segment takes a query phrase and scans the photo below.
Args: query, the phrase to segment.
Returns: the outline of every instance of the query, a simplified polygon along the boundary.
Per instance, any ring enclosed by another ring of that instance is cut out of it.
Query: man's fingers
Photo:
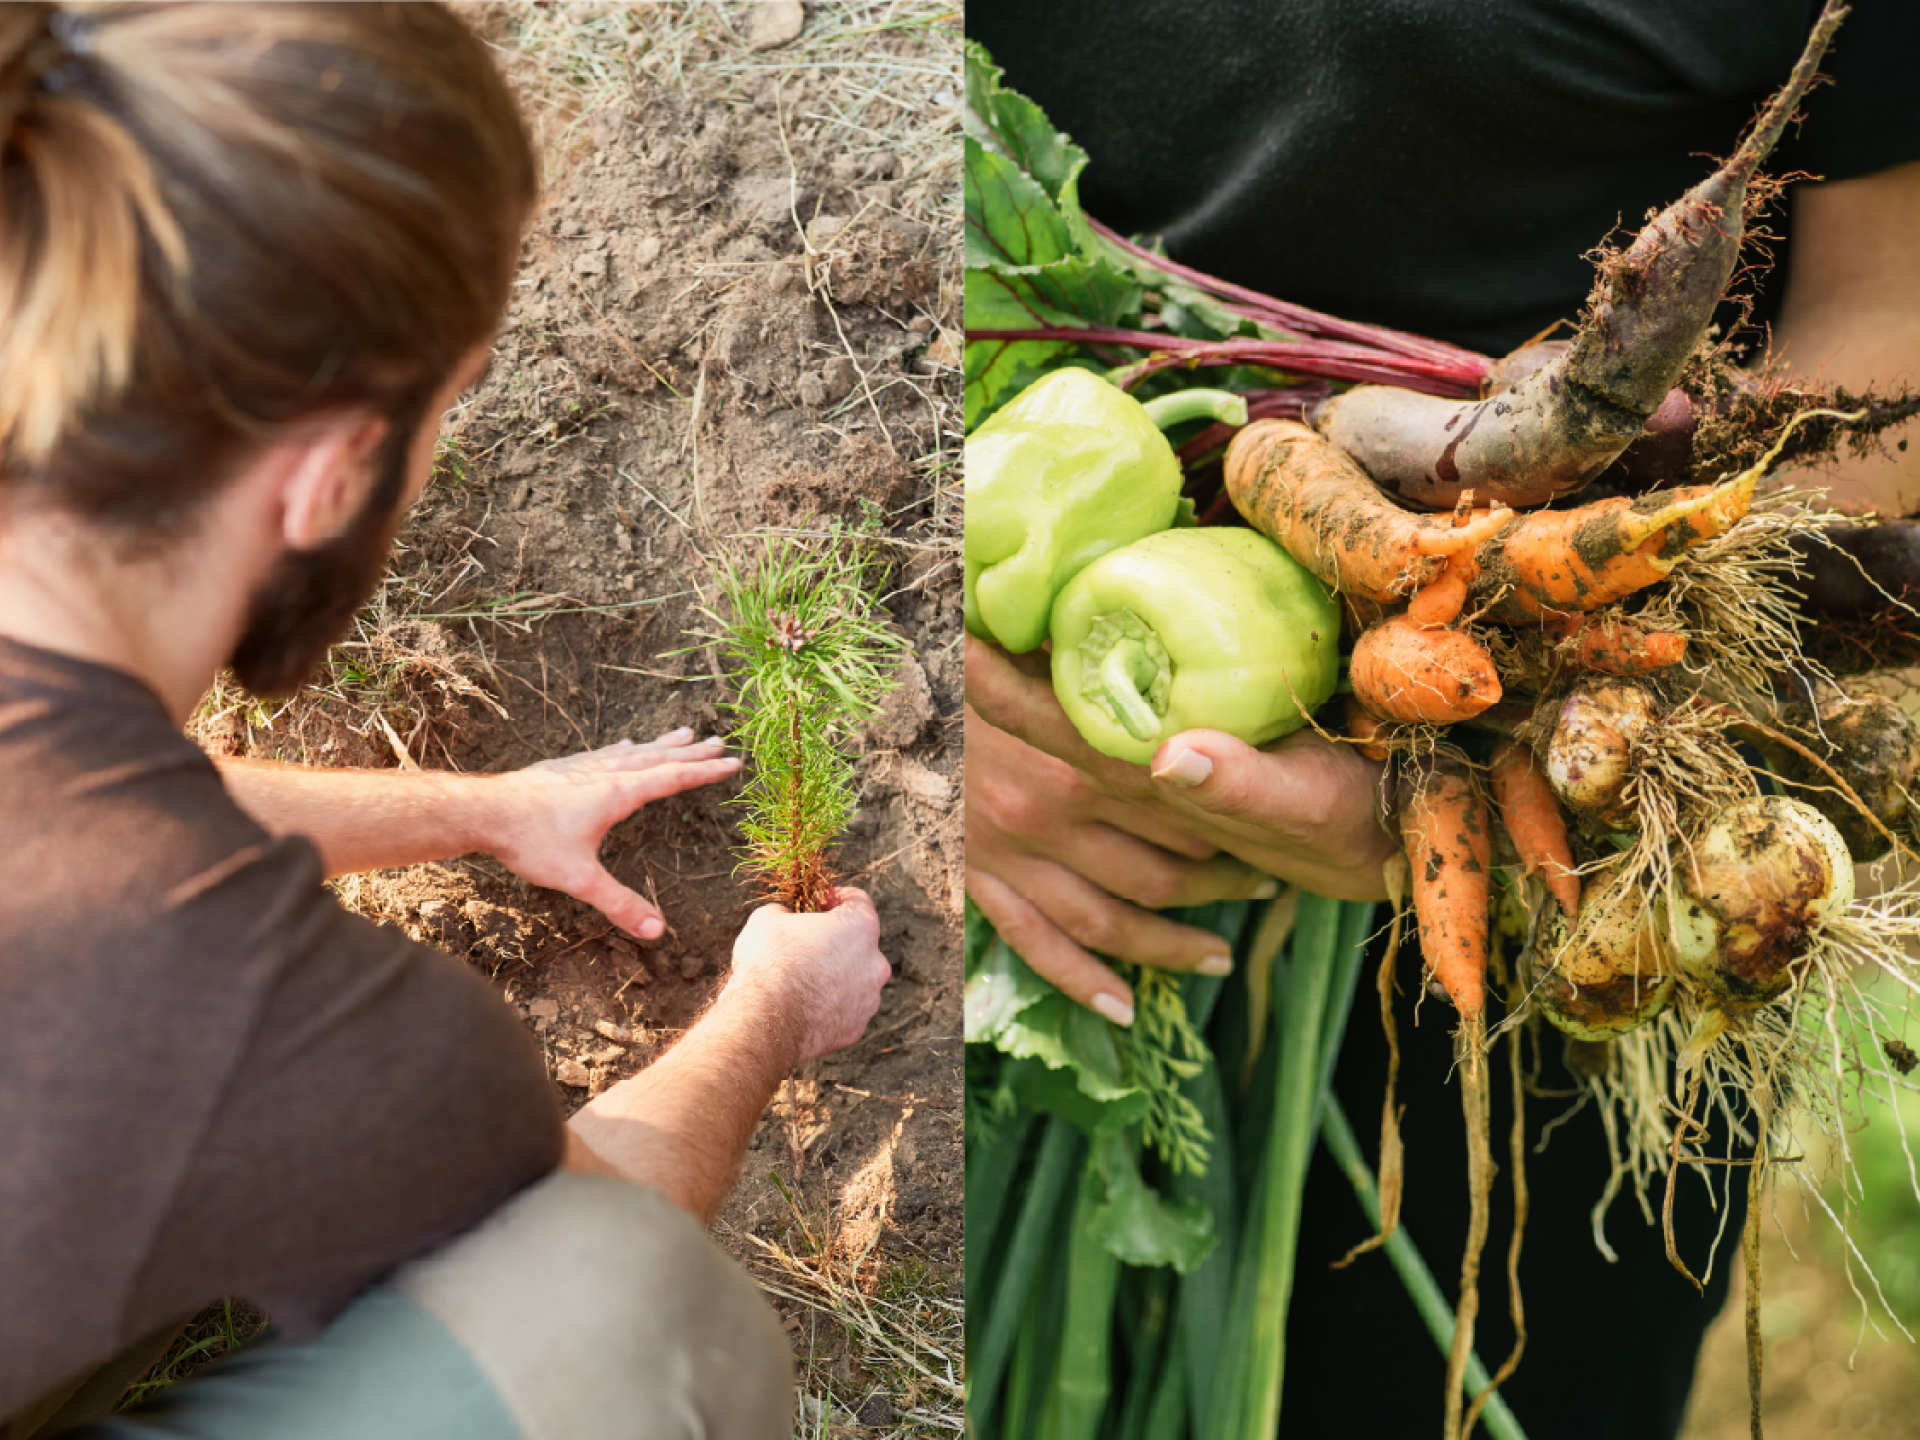
[[[635,892],[619,883],[602,867],[596,866],[577,883],[559,887],[598,910],[613,924],[640,939],[650,941],[658,939],[665,931],[664,918],[657,908]]]
[[[1120,1025],[1131,1025],[1134,1015],[1132,992],[1108,966],[1071,941],[1041,913],[998,878],[970,867],[967,873],[967,891],[996,930],[1036,973],[1070,998]]]
[[[660,763],[633,772],[624,778],[621,793],[629,811],[670,795],[720,781],[733,775],[740,769],[741,761],[733,756],[705,760]]]
[[[856,887],[840,886],[831,891],[830,913],[838,915],[844,913],[848,920],[871,932],[871,939],[877,944],[879,932],[879,920],[876,907],[868,893]]]

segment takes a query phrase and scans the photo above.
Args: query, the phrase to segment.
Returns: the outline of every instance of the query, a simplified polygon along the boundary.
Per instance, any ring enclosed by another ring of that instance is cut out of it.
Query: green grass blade
[[[1402,1224],[1383,1247],[1443,1357],[1450,1352],[1455,1324],[1454,1310]],[[1346,1115],[1335,1097],[1328,1095],[1321,1119],[1320,1133],[1331,1155],[1346,1175],[1370,1224],[1377,1227],[1381,1216],[1377,1186]],[[1480,1417],[1492,1440],[1526,1440],[1525,1432],[1498,1392],[1489,1397]],[[1463,1390],[1469,1400],[1489,1383],[1490,1374],[1476,1353],[1468,1359]]]

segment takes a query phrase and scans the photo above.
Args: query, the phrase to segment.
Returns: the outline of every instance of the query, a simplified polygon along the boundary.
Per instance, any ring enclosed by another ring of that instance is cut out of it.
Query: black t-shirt
[[[1585,254],[1619,225],[1623,236],[1711,172],[1798,57],[1818,6],[1813,0],[1256,0],[1019,3],[969,0],[966,30],[990,49],[1009,85],[1032,98],[1091,155],[1080,190],[1089,212],[1123,232],[1163,235],[1175,259],[1287,300],[1501,354],[1579,309],[1594,276]],[[1844,180],[1920,158],[1920,114],[1908,59],[1920,48],[1920,8],[1906,0],[1856,0],[1821,69],[1836,82],[1816,89],[1767,168]],[[1766,297],[1771,304],[1786,266],[1781,245]]]
[[[224,1295],[247,1295],[295,1337],[315,1330],[381,1274],[470,1227],[560,1161],[563,1133],[557,1102],[532,1039],[487,982],[446,956],[344,912],[326,890],[311,842],[268,835],[233,803],[209,759],[173,728],[157,699],[128,675],[0,640],[0,1182],[0,1419],[137,1338]]]

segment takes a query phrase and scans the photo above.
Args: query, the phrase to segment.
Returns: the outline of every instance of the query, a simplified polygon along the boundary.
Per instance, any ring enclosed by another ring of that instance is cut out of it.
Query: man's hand
[[[736,941],[728,986],[775,996],[795,1026],[796,1064],[857,1043],[880,1004],[881,990],[891,976],[891,967],[878,948],[879,920],[871,899],[859,889],[841,888],[833,891],[833,909],[815,914],[797,914],[777,903],[755,909]]]
[[[739,770],[739,759],[719,755],[716,741],[694,743],[692,730],[683,728],[643,745],[624,741],[602,749],[542,762],[494,779],[488,798],[485,848],[528,883],[565,892],[596,907],[615,925],[646,941],[663,934],[666,922],[654,906],[610,876],[598,856],[610,828],[649,802],[726,778]]]
[[[655,1063],[590,1100],[570,1121],[566,1168],[615,1175],[654,1189],[709,1223],[731,1187],[755,1124],[781,1081],[796,1064],[858,1041],[876,1010],[891,968],[878,949],[879,922],[871,900],[858,889],[836,889],[832,911],[800,916],[774,904],[756,909],[736,943],[733,970],[711,1008]]]
[[[436,771],[348,770],[215,756],[229,794],[258,823],[276,835],[303,834],[315,843],[326,877],[440,860],[476,851],[490,852],[526,881],[565,892],[598,908],[615,924],[644,940],[656,939],[665,929],[658,909],[610,876],[598,856],[608,829],[650,801],[726,778],[738,771],[740,760],[720,754],[717,740],[697,743],[685,727],[646,744],[625,742],[498,776]]]
[[[1258,894],[1256,874],[1297,882],[1332,898],[1372,899],[1385,895],[1382,868],[1395,846],[1373,817],[1380,767],[1307,729],[1260,751],[1217,731],[1189,731],[1164,743],[1149,768],[1114,760],[1089,748],[1059,707],[1044,673],[1044,657],[1017,659],[969,635],[967,642],[968,746],[968,887],[977,905],[1038,972],[1069,995],[1123,1024],[1131,1020],[1131,994],[1115,974],[1088,952],[1096,949],[1138,962],[1195,969],[1222,949],[1217,937],[1177,926],[1133,908]]]

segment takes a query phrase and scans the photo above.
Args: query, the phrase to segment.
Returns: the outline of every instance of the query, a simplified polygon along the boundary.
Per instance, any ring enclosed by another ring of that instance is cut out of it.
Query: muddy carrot
[[[1539,874],[1570,919],[1578,914],[1581,892],[1580,878],[1574,873],[1574,864],[1565,817],[1544,773],[1527,745],[1505,739],[1495,747],[1490,774],[1493,802],[1529,874]]]
[[[1346,732],[1349,738],[1357,742],[1356,748],[1361,755],[1370,760],[1383,761],[1388,758],[1388,748],[1373,742],[1387,730],[1385,723],[1370,712],[1356,697],[1349,695],[1346,702]]]
[[[1484,1014],[1490,899],[1490,819],[1486,800],[1464,765],[1439,756],[1404,777],[1399,826],[1411,868],[1412,892],[1426,966],[1465,1020],[1478,1021]]]
[[[1467,576],[1468,605],[1488,618],[1505,623],[1526,623],[1600,608],[1665,578],[1688,547],[1725,532],[1747,512],[1762,468],[1757,467],[1717,487],[1688,487],[1631,498],[1614,497],[1571,509],[1532,511],[1479,545],[1471,556],[1453,556],[1451,567]]]
[[[1404,723],[1446,724],[1470,718],[1499,702],[1503,691],[1490,654],[1471,634],[1461,630],[1422,628],[1404,615],[1390,618],[1366,630],[1353,647],[1350,669],[1354,697],[1375,716]]]
[[[1547,623],[1546,631],[1555,641],[1555,658],[1578,670],[1620,676],[1644,674],[1676,664],[1685,656],[1687,637],[1673,632],[1645,630],[1624,617],[1615,615],[1555,619]]]
[[[1226,489],[1240,513],[1336,591],[1388,603],[1401,601],[1444,576],[1449,556],[1465,554],[1504,527],[1513,516],[1504,509],[1483,514],[1456,528],[1449,517],[1418,516],[1393,503],[1348,455],[1300,423],[1270,419],[1246,426],[1229,445],[1224,471]]]
[[[1829,0],[1785,86],[1775,95],[1726,164],[1649,222],[1625,252],[1604,258],[1580,328],[1567,351],[1502,391],[1475,402],[1446,401],[1389,386],[1361,385],[1325,403],[1315,419],[1322,432],[1352,454],[1383,487],[1409,503],[1432,508],[1451,507],[1462,488],[1474,487],[1487,499],[1518,506],[1536,505],[1578,489],[1621,454],[1660,407],[1698,346],[1732,274],[1743,234],[1742,211],[1750,181],[1816,78],[1817,66],[1845,10]]]

